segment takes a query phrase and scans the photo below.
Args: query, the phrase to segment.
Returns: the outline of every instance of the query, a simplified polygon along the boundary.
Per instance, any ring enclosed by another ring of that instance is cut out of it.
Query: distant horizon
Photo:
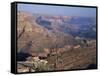
[[[63,16],[74,16],[78,17],[76,16],[87,17],[96,17],[96,8],[82,7],[70,7],[72,6],[69,7],[68,5],[68,8],[66,4],[66,6],[55,6],[51,5],[53,6],[49,5],[40,5],[30,4],[26,4],[18,3],[18,8],[17,6],[19,12],[20,11],[24,11],[34,14],[50,15]]]
[[[81,17],[85,18],[83,17],[92,18],[97,18],[92,16],[90,17],[91,16],[86,17],[88,16],[75,16],[63,15],[57,15],[45,14],[41,13],[43,14],[39,13],[32,13],[28,11],[21,11],[23,10],[17,12],[24,12],[32,14],[34,17],[34,15],[38,15],[51,16],[60,16],[64,17],[62,16],[73,17]]]

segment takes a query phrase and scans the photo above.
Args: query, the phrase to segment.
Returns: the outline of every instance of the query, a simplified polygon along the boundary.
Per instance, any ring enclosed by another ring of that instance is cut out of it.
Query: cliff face
[[[49,30],[57,31],[65,33],[65,34],[68,33],[71,35],[76,36],[87,38],[94,38],[94,40],[96,36],[95,32],[97,32],[93,29],[96,29],[96,23],[95,18],[89,17],[76,17],[62,16],[49,16],[47,17],[43,16],[39,16],[36,20],[37,24],[38,24],[48,29]],[[89,35],[88,36],[89,33],[93,33]]]
[[[64,40],[63,41],[65,41],[65,43],[66,45],[68,40],[70,45],[71,42],[71,45],[73,40],[74,42],[73,36],[67,33],[66,34],[58,30],[57,28],[53,27],[52,28],[54,29],[50,30],[49,31],[48,26],[51,25],[53,26],[54,22],[49,22],[50,20],[54,18],[55,19],[60,19],[57,17],[41,16],[39,14],[39,16],[35,14],[36,15],[33,15],[27,12],[18,12],[18,20],[17,24],[18,24],[17,28],[17,32],[18,48],[19,50],[17,51],[21,51],[21,49],[27,46],[28,47],[27,43],[28,44],[31,43],[30,48],[30,50],[27,49],[27,52],[31,51],[31,52],[35,50],[33,49],[38,50],[40,50],[35,48],[40,47],[41,49],[50,47],[46,45],[49,45],[50,41],[52,41],[57,39],[57,40],[62,41],[61,38],[62,35],[62,38],[66,40]]]

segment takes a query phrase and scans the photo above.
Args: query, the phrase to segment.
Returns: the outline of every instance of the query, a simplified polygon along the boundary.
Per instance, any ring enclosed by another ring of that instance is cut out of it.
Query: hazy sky
[[[18,6],[18,11],[26,11],[30,12],[34,14],[34,13],[43,14],[57,15],[70,16],[79,16],[92,17],[96,17],[96,8],[90,8],[86,7],[88,8],[82,7],[72,7],[62,6],[58,6],[44,5],[28,4],[23,4],[19,3]]]

